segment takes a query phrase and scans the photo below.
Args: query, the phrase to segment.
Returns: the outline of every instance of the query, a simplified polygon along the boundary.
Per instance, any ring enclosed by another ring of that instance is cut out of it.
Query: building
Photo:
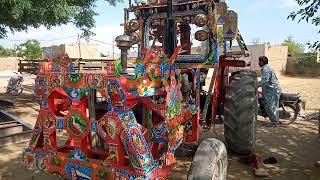
[[[249,45],[247,46],[249,51],[250,56],[249,59],[251,63],[250,69],[254,71],[260,72],[261,69],[258,64],[259,63],[258,59],[260,56],[264,56],[268,57],[269,61],[269,64],[274,70],[277,74],[281,73],[285,68],[286,66],[288,54],[288,47],[279,45],[272,45],[263,44],[259,45]],[[235,51],[240,51],[240,47],[233,47],[232,50]]]
[[[43,47],[43,57],[46,58],[50,57],[54,59],[58,57],[59,54],[69,54],[67,55],[71,58],[93,59],[101,59],[101,54],[100,50],[99,45],[95,44],[62,44],[58,46]]]

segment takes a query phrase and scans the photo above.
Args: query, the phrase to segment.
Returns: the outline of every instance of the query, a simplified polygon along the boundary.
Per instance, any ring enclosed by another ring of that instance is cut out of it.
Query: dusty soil
[[[268,121],[260,117],[257,126],[257,135],[256,152],[260,154],[262,159],[272,156],[276,157],[279,162],[274,165],[266,165],[262,166],[269,172],[270,177],[263,179],[272,179],[281,180],[285,179],[294,180],[320,180],[320,169],[314,166],[315,162],[320,160],[320,138],[318,135],[318,122],[315,120],[300,120],[287,126],[283,125],[277,128],[267,127]],[[0,148],[0,179],[10,180],[49,179],[58,179],[57,177],[41,173],[35,174],[25,169],[21,162],[21,153],[28,143],[22,143]],[[315,113],[320,107],[320,93],[317,92],[320,85],[320,78],[314,78],[278,77],[284,91],[294,93],[299,91],[307,102],[307,106],[308,113]],[[10,97],[3,94],[5,84],[0,78],[0,98],[12,99],[16,101],[16,106],[11,108],[5,107],[0,107],[1,109],[5,109],[28,122],[34,125],[36,119],[38,106],[32,100],[32,84],[26,84],[26,90],[22,95],[17,98]],[[241,158],[229,155],[228,170],[228,179],[237,179],[246,180],[257,179],[252,172],[252,166],[244,162]],[[168,179],[186,179],[188,171],[192,160],[192,156],[184,155],[178,157],[178,162]],[[214,137],[223,141],[223,125],[219,125],[209,131],[201,133],[201,139],[209,137]]]
[[[294,93],[300,93],[303,99],[306,100],[306,109],[309,110],[319,111],[320,107],[320,97],[319,93],[320,81],[320,77],[318,78],[297,77],[278,76],[283,92]]]

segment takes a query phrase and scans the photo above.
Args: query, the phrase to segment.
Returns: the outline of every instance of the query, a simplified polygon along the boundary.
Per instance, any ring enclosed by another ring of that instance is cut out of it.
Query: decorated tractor
[[[166,179],[170,171],[176,163],[175,153],[181,143],[192,143],[199,145],[188,174],[188,179],[225,179],[227,166],[227,148],[234,153],[247,156],[253,154],[255,142],[255,122],[257,115],[257,78],[255,73],[245,70],[232,72],[229,78],[229,67],[245,67],[248,62],[239,59],[247,55],[246,48],[237,27],[237,13],[227,10],[227,4],[218,0],[176,1],[149,0],[148,3],[142,2],[129,3],[129,8],[125,9],[124,34],[116,38],[117,44],[121,51],[121,61],[105,61],[95,65],[77,64],[71,61],[66,54],[56,59],[50,59],[39,67],[35,90],[36,97],[41,107],[29,146],[23,153],[23,160],[28,169],[39,170],[58,175],[68,179],[151,179],[157,180]],[[225,144],[213,138],[206,139],[200,142],[199,135],[201,129],[208,129],[215,124],[224,122]],[[127,50],[134,46],[139,49],[133,72],[129,72],[127,66]],[[204,81],[211,67],[214,71],[208,90],[203,91]],[[231,52],[229,47],[236,38],[242,51],[238,52]],[[218,39],[218,26],[223,27],[224,39]],[[224,49],[219,57],[219,43]],[[132,12],[135,17],[130,19]]]

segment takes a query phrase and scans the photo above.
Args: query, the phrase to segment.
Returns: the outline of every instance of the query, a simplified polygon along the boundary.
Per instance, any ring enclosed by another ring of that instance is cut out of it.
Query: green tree
[[[14,56],[14,54],[15,54],[13,50],[5,48],[4,47],[0,45],[0,57],[7,57]]]
[[[281,45],[289,47],[288,48],[288,54],[296,54],[303,53],[304,51],[304,46],[298,42],[294,40],[292,36],[288,36]]]
[[[30,27],[38,28],[39,26],[43,25],[49,29],[54,26],[58,26],[64,24],[72,23],[83,31],[83,36],[88,36],[94,34],[89,30],[94,27],[95,23],[94,16],[98,15],[97,14],[94,9],[97,0],[29,0],[0,0],[0,38],[6,37],[7,31],[22,31],[26,30]],[[123,0],[104,0],[112,5],[116,5],[116,3]]]
[[[316,26],[319,26],[320,24],[320,14],[318,10],[320,6],[320,1],[318,0],[296,0],[300,7],[302,8],[300,10],[292,12],[288,17],[288,19],[290,19],[294,20],[297,18],[298,18],[298,22],[300,22],[303,20]],[[308,43],[310,49],[320,49],[320,41],[318,40],[313,43]],[[320,31],[318,31],[318,33],[319,35]]]
[[[19,57],[21,57],[31,59],[38,59],[42,57],[42,50],[40,44],[37,40],[28,40],[24,43],[20,44],[17,48],[16,52]]]

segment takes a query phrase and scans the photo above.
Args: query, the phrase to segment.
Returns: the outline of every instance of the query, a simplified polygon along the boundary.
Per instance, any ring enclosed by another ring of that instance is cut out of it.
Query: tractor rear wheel
[[[226,148],[224,144],[224,143],[219,140],[213,138],[209,138],[202,141],[197,150],[193,159],[188,175],[188,180],[225,180],[226,178],[228,161]]]
[[[224,134],[227,147],[231,152],[237,155],[242,155],[246,156],[252,154],[255,148],[257,111],[258,106],[257,95],[257,76],[255,72],[246,70],[242,70],[232,74],[229,85],[227,85],[226,92],[225,102],[224,107]]]

